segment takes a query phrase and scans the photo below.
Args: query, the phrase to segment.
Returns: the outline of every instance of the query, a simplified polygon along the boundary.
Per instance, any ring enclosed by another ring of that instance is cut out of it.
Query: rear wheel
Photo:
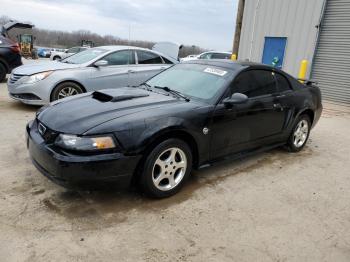
[[[190,148],[184,141],[177,139],[168,139],[156,146],[148,155],[142,168],[140,181],[145,193],[152,197],[161,198],[168,197],[177,193],[181,188],[189,176],[192,168],[192,154]]]
[[[51,101],[53,101],[67,97],[83,93],[84,92],[82,88],[82,87],[75,83],[71,82],[65,82],[60,84],[54,89],[53,93],[52,91]]]
[[[59,60],[62,59],[58,56],[55,56],[53,59],[53,60],[57,61],[55,60]]]
[[[301,115],[298,119],[294,127],[291,135],[288,140],[287,146],[290,151],[293,152],[298,152],[303,149],[309,137],[311,126],[311,122],[309,116],[305,115]]]
[[[5,67],[1,62],[0,65],[0,82],[1,82],[5,79],[7,71]]]

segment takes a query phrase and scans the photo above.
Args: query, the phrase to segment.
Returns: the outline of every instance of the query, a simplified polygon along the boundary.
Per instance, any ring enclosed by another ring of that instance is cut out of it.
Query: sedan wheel
[[[139,170],[141,175],[140,180],[141,185],[147,194],[153,197],[161,198],[171,196],[179,191],[189,176],[192,168],[192,152],[188,144],[181,140],[177,139],[168,139],[157,145],[149,152],[145,153],[145,159]]]
[[[305,120],[301,120],[297,125],[297,127],[294,132],[293,137],[293,142],[295,147],[300,147],[304,145],[308,136],[309,130],[308,122]]]
[[[62,89],[61,90],[58,94],[58,99],[60,99],[70,96],[74,95],[79,94],[79,91],[77,90],[73,87],[68,86]]]
[[[303,115],[298,118],[294,127],[291,135],[288,140],[287,145],[288,149],[292,152],[297,152],[301,150],[305,145],[308,139],[310,133],[311,123],[309,116],[305,115]]]
[[[66,82],[59,84],[53,91],[51,97],[51,101],[53,101],[71,96],[83,93],[84,92],[81,86],[73,82]]]
[[[170,190],[176,187],[182,180],[186,172],[187,166],[187,159],[185,153],[179,148],[174,147],[166,150],[161,153],[155,163],[153,168],[152,175],[152,179],[154,184],[159,190],[166,191]]]

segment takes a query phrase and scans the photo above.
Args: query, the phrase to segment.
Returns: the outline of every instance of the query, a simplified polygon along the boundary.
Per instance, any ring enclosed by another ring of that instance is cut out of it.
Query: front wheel
[[[191,150],[187,144],[183,141],[178,139],[168,139],[156,146],[148,155],[145,160],[141,174],[140,182],[144,190],[149,196],[159,198],[168,197],[177,193],[181,188],[189,176],[192,168],[192,155]]]
[[[71,82],[65,82],[60,84],[53,90],[51,97],[51,101],[53,101],[67,97],[83,93],[83,89],[78,84]]]
[[[294,127],[291,135],[288,140],[287,145],[288,149],[292,152],[298,152],[303,149],[309,137],[311,126],[311,122],[309,116],[305,115],[301,115],[298,119]]]

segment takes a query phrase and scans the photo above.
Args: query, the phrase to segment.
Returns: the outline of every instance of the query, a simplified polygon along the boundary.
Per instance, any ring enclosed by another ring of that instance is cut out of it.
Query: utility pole
[[[233,44],[233,48],[232,53],[237,55],[235,56],[238,57],[239,47],[241,32],[243,17],[244,10],[245,0],[239,0],[237,14],[235,31]]]

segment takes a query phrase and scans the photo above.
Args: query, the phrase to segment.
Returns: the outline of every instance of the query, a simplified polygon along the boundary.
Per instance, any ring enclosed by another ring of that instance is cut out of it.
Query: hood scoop
[[[117,102],[134,99],[137,98],[145,97],[149,96],[149,94],[143,93],[134,93],[136,92],[125,93],[113,94],[113,92],[108,92],[107,90],[105,91],[96,91],[92,93],[92,97],[97,100],[103,102]]]

